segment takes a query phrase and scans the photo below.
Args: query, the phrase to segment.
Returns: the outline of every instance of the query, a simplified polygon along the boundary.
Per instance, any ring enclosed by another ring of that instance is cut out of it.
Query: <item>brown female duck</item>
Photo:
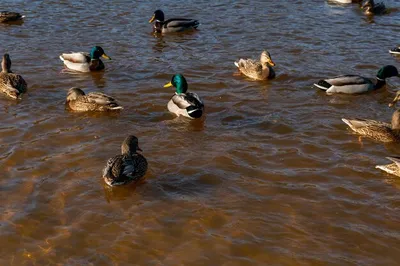
[[[20,75],[12,73],[11,68],[11,60],[9,55],[4,53],[2,61],[2,72],[0,72],[0,91],[9,97],[14,99],[18,99],[22,93],[26,92],[27,88],[27,84],[24,79]]]

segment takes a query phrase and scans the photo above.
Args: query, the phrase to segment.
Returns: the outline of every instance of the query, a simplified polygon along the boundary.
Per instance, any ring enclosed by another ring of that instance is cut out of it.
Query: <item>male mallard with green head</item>
[[[2,61],[2,70],[0,73],[0,91],[9,97],[14,99],[18,99],[22,93],[26,92],[27,88],[27,84],[24,79],[20,75],[12,73],[11,68],[11,60],[9,55],[4,53]]]
[[[321,80],[317,83],[314,84],[314,86],[320,89],[325,90],[328,95],[336,93],[353,94],[358,94],[376,90],[382,87],[386,84],[386,79],[392,77],[400,75],[397,68],[391,65],[388,65],[381,68],[378,72],[375,80],[367,78],[357,75],[346,75],[338,76],[333,78]]]
[[[137,151],[142,151],[139,147],[138,142],[138,138],[130,134],[123,142],[121,148],[121,155],[114,156],[108,160],[103,172],[102,176],[105,182],[110,186],[115,186],[124,185],[133,182],[138,182],[142,180],[147,170],[148,166],[147,159]]]
[[[265,50],[261,54],[260,61],[249,59],[240,59],[234,63],[237,67],[241,73],[252,79],[257,80],[262,80],[271,79],[275,77],[275,73],[272,67],[276,65],[272,60],[269,52]]]
[[[383,122],[373,120],[357,119],[348,119],[342,118],[342,121],[348,125],[352,130],[359,134],[363,136],[369,137],[375,140],[383,142],[400,142],[400,110],[396,110],[393,114],[391,124]],[[400,99],[400,91],[398,91],[393,101],[389,105],[389,107],[394,106]]]
[[[385,157],[389,160],[393,162],[393,163],[385,165],[377,165],[376,168],[386,172],[393,175],[400,177],[400,157]]]
[[[4,11],[0,11],[0,23],[7,22],[17,21],[21,20],[26,16],[22,16],[20,13],[14,12]]]
[[[74,87],[69,90],[67,96],[66,103],[65,103],[68,108],[74,111],[114,111],[123,109],[114,98],[105,94],[98,92],[93,92],[86,94],[79,88]]]
[[[155,21],[153,28],[153,31],[159,33],[167,33],[180,32],[193,29],[198,29],[196,28],[200,25],[199,24],[198,20],[193,19],[181,18],[173,18],[166,20],[165,20],[163,11],[159,10],[156,10],[153,15],[151,19],[150,18],[149,23],[153,23]]]
[[[105,68],[104,64],[100,59],[100,57],[107,58],[105,59],[112,60],[109,56],[105,54],[104,50],[99,46],[94,46],[89,53],[82,52],[70,53],[64,53],[59,57],[63,61],[65,66],[69,69],[80,72],[87,72],[103,70]]]
[[[169,87],[173,86],[177,89],[175,93],[169,101],[167,106],[169,111],[177,115],[177,116],[181,115],[192,119],[201,117],[204,111],[204,105],[202,101],[199,96],[195,93],[191,92],[187,92],[188,88],[187,82],[183,75],[177,74],[172,77],[171,81],[163,86],[165,87]]]

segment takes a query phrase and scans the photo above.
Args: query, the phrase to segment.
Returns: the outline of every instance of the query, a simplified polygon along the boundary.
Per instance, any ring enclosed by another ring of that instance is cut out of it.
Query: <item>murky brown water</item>
[[[384,156],[400,154],[400,145],[385,145],[365,139],[360,144],[341,121],[342,116],[389,120],[393,111],[387,107],[400,80],[391,78],[388,88],[367,95],[353,96],[328,96],[310,86],[315,80],[343,73],[357,73],[373,77],[382,65],[393,64],[400,68],[400,58],[389,56],[388,49],[399,43],[400,17],[398,0],[386,0],[386,4],[395,8],[392,13],[368,21],[356,6],[335,6],[321,0],[299,1],[227,1],[223,3],[204,1],[64,1],[2,1],[1,9],[23,12],[27,17],[23,25],[0,25],[0,53],[10,52],[14,72],[22,74],[29,84],[29,92],[17,103],[0,96],[0,218],[0,265],[336,265],[398,265],[400,260],[400,180],[379,171],[373,166],[387,162]],[[121,142],[128,133],[137,135],[149,165],[146,184],[109,190],[101,178],[101,171],[107,159],[119,152]],[[161,87],[178,71],[185,75],[192,89],[204,99],[207,113],[205,121],[189,121],[169,115],[166,105],[174,90]],[[67,90],[77,85],[88,91],[102,91],[116,97],[126,109],[118,115],[68,113],[63,106]],[[57,55],[70,51],[89,51],[93,45],[101,45],[114,60],[107,61],[105,73],[76,75],[60,73],[63,67]],[[157,38],[152,35],[148,20],[156,8],[163,8],[167,17],[191,15],[201,21],[200,31],[190,34]],[[267,47],[276,63],[277,79],[267,82],[252,82],[236,74],[234,60],[240,57],[257,57]]]

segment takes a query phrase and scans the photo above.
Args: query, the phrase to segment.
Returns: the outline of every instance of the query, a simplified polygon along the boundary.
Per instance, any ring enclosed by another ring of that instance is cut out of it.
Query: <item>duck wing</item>
[[[75,53],[62,53],[64,54],[60,55],[60,58],[63,62],[68,61],[74,63],[89,63],[90,61],[90,55],[87,53],[81,52],[77,52]]]
[[[395,163],[398,168],[400,168],[400,157],[385,157]]]
[[[84,96],[83,96],[86,102],[110,107],[112,109],[123,109],[114,98],[110,96],[103,93],[97,92],[91,92]]]
[[[188,92],[189,93],[176,94],[173,96],[171,100],[173,101],[173,103],[181,109],[185,109],[191,106],[196,106],[194,107],[202,108],[204,105],[200,98],[199,97],[196,93]]]
[[[198,20],[182,18],[171,18],[173,19],[169,19],[163,22],[164,27],[171,28],[179,28],[177,29],[184,28],[192,28],[190,27],[196,28],[199,26],[199,22]]]
[[[88,53],[80,52],[76,53],[71,53],[67,54],[65,53],[61,55],[60,54],[60,59],[63,61],[65,66],[70,69],[81,72],[90,72],[90,61],[91,61],[90,57]]]
[[[342,118],[342,121],[348,125],[352,130],[356,131],[362,128],[366,128],[367,127],[372,129],[376,128],[375,129],[379,128],[380,129],[386,128],[389,130],[391,130],[391,124],[384,122],[374,120],[362,119],[356,118],[352,119],[348,119]]]
[[[325,82],[329,83],[331,85],[336,86],[355,85],[370,83],[372,82],[368,79],[358,75],[342,75],[329,79],[325,79]]]
[[[240,72],[241,72],[247,76],[258,79],[257,78],[263,73],[263,69],[261,64],[259,61],[255,61],[251,59],[241,59],[237,62],[235,62],[235,64],[238,68]]]

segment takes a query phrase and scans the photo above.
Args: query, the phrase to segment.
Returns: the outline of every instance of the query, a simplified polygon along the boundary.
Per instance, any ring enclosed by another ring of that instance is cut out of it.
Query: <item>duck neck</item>
[[[382,79],[378,77],[376,77],[377,83],[376,81],[375,88],[376,89],[378,89],[384,86],[386,83],[385,79]]]

